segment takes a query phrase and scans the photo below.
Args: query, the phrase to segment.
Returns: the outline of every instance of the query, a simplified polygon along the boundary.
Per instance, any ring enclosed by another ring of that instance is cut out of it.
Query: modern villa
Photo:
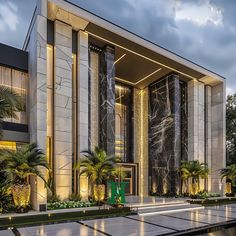
[[[181,160],[197,160],[206,164],[210,170],[209,178],[201,183],[202,189],[223,194],[225,187],[219,175],[219,169],[225,167],[226,159],[225,120],[225,78],[116,25],[66,0],[38,0],[22,51],[0,43],[0,84],[8,86],[19,92],[25,98],[26,110],[18,113],[18,119],[6,119],[3,124],[3,136],[0,142],[0,148],[16,149],[23,143],[36,142],[46,153],[53,174],[55,193],[65,200],[72,193],[78,193],[84,198],[88,197],[89,182],[86,176],[79,176],[78,171],[73,168],[80,158],[81,151],[99,146],[109,154],[119,156],[122,161],[121,165],[125,174],[126,194],[144,196],[151,194],[178,194],[182,192],[182,185],[179,171]],[[47,191],[42,180],[34,177],[30,178],[32,202],[35,209],[43,209],[47,201]]]

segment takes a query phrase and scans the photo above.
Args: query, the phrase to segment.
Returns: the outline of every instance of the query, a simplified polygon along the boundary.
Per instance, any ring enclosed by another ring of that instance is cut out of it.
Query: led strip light
[[[139,53],[127,48],[116,43],[106,39],[102,37],[88,31],[84,31],[90,35],[114,45],[127,51],[143,58],[154,63],[159,65],[176,72],[181,74],[192,79],[196,80],[198,79],[185,73],[175,69],[171,67],[159,62],[154,60]]]

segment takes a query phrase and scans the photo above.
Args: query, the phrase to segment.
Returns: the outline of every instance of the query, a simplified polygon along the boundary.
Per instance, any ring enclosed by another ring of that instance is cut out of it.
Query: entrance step
[[[160,206],[161,205],[155,206],[151,206],[147,207],[143,206],[144,207],[138,207],[138,215],[141,216],[148,216],[153,215],[164,214],[180,212],[205,209],[204,208],[204,207],[200,205],[185,203],[181,203],[177,204],[167,204]]]
[[[143,208],[147,207],[168,206],[183,204],[190,204],[185,202],[187,201],[183,200],[173,200],[171,201],[158,201],[154,202],[138,203],[131,203],[125,204],[128,206],[132,208]]]

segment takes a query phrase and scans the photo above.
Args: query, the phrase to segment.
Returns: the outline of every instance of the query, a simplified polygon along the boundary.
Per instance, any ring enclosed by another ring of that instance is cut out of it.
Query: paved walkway
[[[42,226],[19,228],[12,230],[8,230],[0,231],[0,236],[10,236],[14,235],[31,236],[35,235],[48,236],[98,236],[103,235],[126,236],[135,236],[141,235],[145,236],[164,235],[172,235],[181,232],[185,232],[188,230],[199,228],[204,228],[212,225],[235,221],[236,221],[236,204],[227,205],[214,207],[207,207],[201,210],[196,210],[185,212],[173,213],[148,216],[136,216],[121,217],[102,219],[82,221],[68,223],[54,224]]]

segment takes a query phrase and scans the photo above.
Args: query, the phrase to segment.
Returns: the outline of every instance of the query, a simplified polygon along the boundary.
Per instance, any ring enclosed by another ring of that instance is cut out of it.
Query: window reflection
[[[116,102],[115,105],[115,139],[115,152],[116,156],[120,157],[123,162],[132,162],[132,141],[131,143],[132,138],[131,134],[132,128],[132,89],[123,85],[119,84],[116,84],[115,89]]]
[[[22,96],[25,103],[25,111],[17,112],[16,111],[17,118],[13,118],[13,117],[5,119],[4,120],[4,121],[16,123],[27,124],[26,106],[27,102],[27,98],[28,80],[28,74],[24,72],[9,68],[1,66],[0,67],[0,85],[6,86],[13,89],[19,94]]]

